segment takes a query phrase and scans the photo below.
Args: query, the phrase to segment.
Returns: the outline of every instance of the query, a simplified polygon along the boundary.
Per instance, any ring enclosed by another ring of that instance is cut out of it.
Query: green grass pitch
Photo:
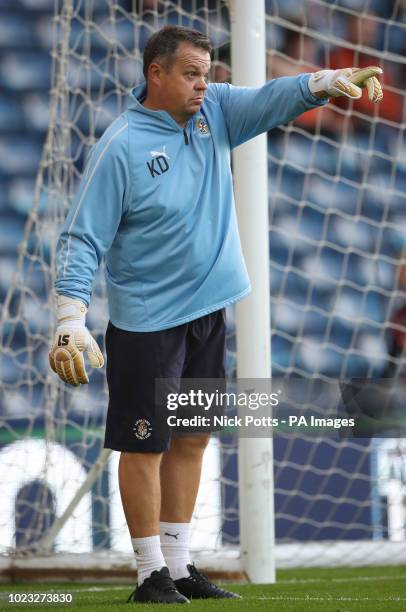
[[[386,611],[406,611],[406,566],[389,567],[283,570],[278,572],[276,585],[252,585],[248,584],[226,585],[243,596],[243,600],[226,600],[194,601],[188,609],[192,611],[221,611],[230,610],[237,612],[248,610],[252,611],[299,612],[335,612],[360,611],[365,612]],[[131,590],[130,586],[101,584],[80,584],[68,583],[64,584],[0,585],[0,610],[24,609],[47,610],[69,609],[92,611],[112,611],[123,612],[134,607],[138,610],[162,610],[162,605],[125,604],[126,600]],[[8,603],[9,593],[48,592],[72,593],[75,601],[69,605],[56,605],[12,604]]]

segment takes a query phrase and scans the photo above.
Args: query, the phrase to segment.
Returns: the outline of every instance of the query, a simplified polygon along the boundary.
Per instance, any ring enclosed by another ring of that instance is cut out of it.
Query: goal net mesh
[[[272,0],[266,2],[267,69],[269,78],[326,68],[376,64],[384,68],[384,104],[374,107],[364,102],[337,102],[307,113],[294,122],[271,131],[268,136],[272,345],[273,376],[324,377],[328,379],[386,377],[402,382],[404,357],[406,285],[404,250],[406,222],[406,156],[404,96],[405,58],[405,2]],[[75,497],[102,452],[107,395],[104,371],[90,370],[90,384],[75,390],[63,385],[49,369],[48,350],[54,327],[55,247],[61,224],[78,186],[87,153],[109,123],[125,109],[129,88],[142,80],[142,53],[149,35],[165,24],[180,24],[207,32],[214,47],[211,80],[230,81],[230,19],[228,2],[218,0],[88,0],[58,0],[42,35],[49,38],[52,65],[48,131],[37,178],[33,207],[28,216],[14,272],[1,311],[0,352],[0,491],[0,547],[3,554],[36,556],[37,545]],[[406,442],[397,438],[350,438],[341,440],[279,432],[274,440],[276,555],[279,566],[340,563],[399,562],[406,557]],[[193,526],[192,548],[207,553],[208,564],[217,552],[237,558],[239,539],[237,439],[221,436],[213,440],[207,452]],[[96,478],[80,496],[53,539],[47,541],[48,552],[132,554],[118,491],[116,452],[112,454]],[[87,322],[102,347],[108,318],[102,268],[95,284]],[[234,312],[229,309],[227,367],[230,378],[236,375]],[[390,552],[381,546],[391,542]]]

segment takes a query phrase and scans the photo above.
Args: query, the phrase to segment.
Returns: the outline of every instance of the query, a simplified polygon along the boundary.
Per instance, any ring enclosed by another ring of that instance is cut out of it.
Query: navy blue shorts
[[[109,403],[107,416],[104,447],[114,450],[128,452],[162,452],[168,450],[174,429],[167,425],[168,408],[157,400],[155,383],[157,379],[169,379],[182,382],[182,379],[225,379],[225,355],[226,333],[225,310],[222,309],[179,326],[155,332],[133,332],[120,329],[109,322],[106,333],[107,379],[109,391]]]

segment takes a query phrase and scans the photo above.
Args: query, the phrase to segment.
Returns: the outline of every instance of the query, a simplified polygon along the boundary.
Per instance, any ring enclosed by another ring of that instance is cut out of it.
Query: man
[[[122,501],[138,567],[138,585],[132,596],[133,601],[188,603],[190,598],[232,598],[236,595],[212,585],[191,563],[189,555],[190,523],[198,490],[203,453],[208,441],[208,434],[173,436],[157,424],[162,415],[155,414],[154,381],[160,378],[224,378],[225,328],[224,308],[249,294],[250,286],[240,246],[233,200],[230,149],[326,101],[328,95],[361,96],[360,86],[367,86],[371,98],[380,96],[377,68],[358,73],[350,69],[277,79],[258,89],[232,87],[228,84],[208,84],[211,45],[201,32],[170,25],[153,34],[144,51],[145,82],[132,90],[128,111],[111,124],[92,152],[75,201],[67,217],[58,245],[57,262],[58,324],[50,356],[51,366],[65,382],[76,386],[88,383],[82,353],[87,351],[92,366],[103,367],[103,356],[84,324],[93,279],[101,258],[105,256],[110,319],[106,335],[107,375],[109,394],[105,447],[120,451],[119,480]]]

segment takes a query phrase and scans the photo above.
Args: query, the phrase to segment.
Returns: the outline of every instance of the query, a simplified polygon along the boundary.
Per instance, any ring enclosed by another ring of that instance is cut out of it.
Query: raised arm
[[[348,68],[337,70],[323,70],[316,73],[307,73],[292,77],[281,77],[269,81],[259,88],[236,87],[229,84],[212,84],[213,91],[217,96],[223,112],[228,130],[231,147],[235,147],[252,138],[279,125],[289,122],[308,110],[326,104],[330,96],[338,96],[342,95],[355,99],[359,98],[362,94],[362,88],[367,88],[370,102],[380,102],[382,98],[382,90],[377,77],[383,72],[380,68],[372,66],[364,69]]]
[[[220,103],[228,130],[231,147],[233,148],[254,137],[277,126],[288,122],[309,109],[325,104],[327,100],[320,99],[313,95],[308,88],[309,74],[302,74],[294,77],[282,77],[268,81],[260,88],[237,87],[226,83],[212,85]]]

